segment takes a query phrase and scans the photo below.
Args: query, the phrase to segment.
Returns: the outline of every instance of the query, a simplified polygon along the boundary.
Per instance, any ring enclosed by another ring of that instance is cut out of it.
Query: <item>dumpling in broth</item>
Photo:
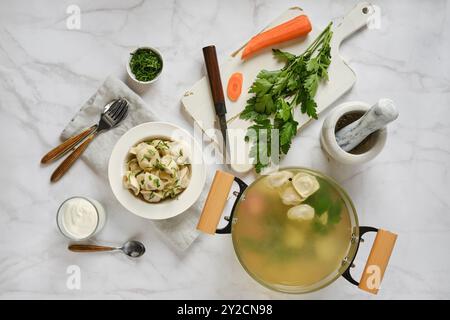
[[[300,196],[291,184],[289,184],[289,185],[283,188],[280,193],[281,200],[283,204],[288,205],[297,205],[301,203],[304,199]]]
[[[150,144],[155,147],[158,151],[164,154],[169,150],[170,146],[170,142],[159,139],[154,139],[156,140],[152,140]]]
[[[128,168],[127,169],[132,172],[138,172],[142,171],[141,167],[140,167],[138,162],[136,158],[134,158],[128,162],[127,165]]]
[[[188,154],[187,149],[182,142],[178,142],[174,141],[169,143],[169,148],[165,153],[165,155],[170,155],[175,161],[178,165],[182,165],[187,163],[188,159]]]
[[[314,208],[307,204],[301,204],[291,208],[287,211],[287,215],[289,219],[299,221],[310,220],[314,218],[315,212]]]
[[[267,180],[270,187],[275,188],[281,187],[281,186],[287,182],[293,177],[293,173],[289,171],[277,171],[267,176]]]
[[[179,169],[177,164],[171,155],[166,155],[162,157],[160,161],[160,165],[162,166],[163,170],[172,176],[176,176],[175,175],[178,170]]]
[[[312,175],[304,172],[300,172],[295,175],[292,180],[292,183],[296,191],[305,199],[311,195],[319,189],[320,187],[319,183],[316,178]]]
[[[136,178],[139,185],[142,190],[152,191],[157,190],[161,190],[164,188],[164,184],[159,177],[155,175],[148,172],[144,172],[144,173],[139,174]]]
[[[153,191],[143,190],[141,193],[145,201],[152,203],[156,203],[159,202],[164,199],[163,192],[157,192]]]
[[[136,176],[132,171],[127,171],[123,178],[123,183],[126,188],[131,190],[135,195],[138,195],[140,191],[140,186]]]
[[[140,143],[136,148],[136,156],[139,166],[143,169],[150,169],[154,167],[156,163],[160,160],[160,156],[158,150],[153,146],[146,143]]]
[[[189,172],[189,171],[188,167],[184,167],[184,168],[179,171],[178,170],[177,177],[178,182],[177,184],[180,188],[184,189],[187,188],[188,185],[190,181]]]

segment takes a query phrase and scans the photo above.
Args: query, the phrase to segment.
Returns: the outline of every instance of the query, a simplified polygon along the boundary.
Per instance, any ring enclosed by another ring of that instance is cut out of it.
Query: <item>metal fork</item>
[[[51,182],[55,182],[59,180],[69,169],[73,164],[81,155],[86,149],[90,143],[98,134],[102,132],[110,129],[116,126],[127,116],[128,110],[128,102],[124,99],[119,98],[110,107],[101,114],[100,120],[98,124],[88,129],[81,134],[87,135],[87,137],[82,144],[77,147],[57,168],[53,173],[51,177]]]

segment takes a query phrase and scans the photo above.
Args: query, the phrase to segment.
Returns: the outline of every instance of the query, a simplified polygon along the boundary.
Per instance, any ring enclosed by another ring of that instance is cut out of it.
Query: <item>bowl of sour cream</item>
[[[99,232],[104,226],[106,219],[105,211],[102,205],[97,201],[89,198],[76,196],[78,197],[72,197],[64,201],[59,208],[57,214],[57,224],[58,228],[63,235],[69,239],[76,241],[86,240]]]

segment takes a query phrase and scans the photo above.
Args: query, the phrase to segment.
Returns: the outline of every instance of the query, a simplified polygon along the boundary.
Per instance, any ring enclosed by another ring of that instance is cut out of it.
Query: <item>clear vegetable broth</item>
[[[270,176],[263,177],[247,189],[245,198],[237,205],[234,215],[236,222],[233,226],[233,241],[238,256],[241,262],[252,275],[261,282],[271,285],[298,286],[308,286],[316,283],[337,271],[341,267],[342,261],[348,252],[351,238],[352,228],[350,219],[345,202],[338,190],[325,178],[301,169],[288,169],[289,176],[304,173],[315,177],[314,181],[318,182],[317,190],[299,203],[314,208],[314,216],[302,215],[300,219],[292,219],[292,215],[288,216],[288,210],[296,205],[286,205],[283,196],[283,189],[289,188],[292,183],[292,177],[281,186],[273,187],[270,183]]]

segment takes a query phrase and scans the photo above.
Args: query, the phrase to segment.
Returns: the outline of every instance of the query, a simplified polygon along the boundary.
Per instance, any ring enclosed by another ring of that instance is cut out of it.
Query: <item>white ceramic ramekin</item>
[[[137,84],[142,85],[147,85],[153,83],[158,80],[164,68],[164,62],[161,52],[156,49],[152,47],[144,46],[145,47],[141,47],[137,48],[130,53],[127,60],[126,61],[126,68],[128,75],[131,80]],[[139,49],[148,49],[154,52],[155,53],[160,57],[162,65],[160,72],[156,75],[156,77],[149,81],[143,81],[137,80],[130,67],[130,63],[132,56],[132,54],[138,50]]]

